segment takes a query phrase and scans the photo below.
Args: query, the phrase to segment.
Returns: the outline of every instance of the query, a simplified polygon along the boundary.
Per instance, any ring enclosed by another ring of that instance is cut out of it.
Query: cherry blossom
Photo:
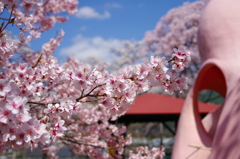
[[[160,147],[158,148],[154,147],[150,150],[149,151],[148,147],[139,147],[135,150],[137,150],[137,153],[135,153],[132,151],[130,151],[130,155],[129,159],[161,159],[165,156],[164,147]]]
[[[152,56],[156,56],[165,57],[169,60],[178,49],[183,50],[188,50],[191,54],[191,63],[189,68],[184,68],[180,61],[176,62],[172,65],[172,69],[188,77],[187,83],[190,87],[187,89],[191,88],[191,87],[197,74],[196,74],[200,67],[201,62],[200,59],[198,49],[197,30],[198,32],[198,22],[202,11],[209,1],[210,0],[200,0],[192,2],[186,2],[179,6],[168,11],[165,15],[160,18],[155,27],[151,30],[146,32],[144,38],[140,41],[126,41],[125,47],[116,49],[114,52],[119,57],[109,66],[114,70],[118,68],[123,66],[130,65],[133,63],[141,63],[145,61],[148,57]],[[181,93],[174,91],[173,95],[177,97],[185,97],[186,93]],[[162,89],[157,89],[157,93],[165,94]],[[156,94],[156,88],[154,91]]]
[[[184,49],[174,50],[173,56],[168,59],[156,56],[152,56],[150,60],[123,68],[121,70],[113,72],[108,71],[103,65],[93,66],[81,62],[70,57],[64,64],[59,64],[58,59],[53,55],[63,39],[64,31],[59,31],[56,37],[49,39],[49,42],[43,44],[41,50],[35,51],[29,49],[22,54],[21,51],[31,40],[41,38],[42,33],[54,27],[56,23],[61,23],[67,21],[66,13],[71,15],[77,12],[78,1],[74,0],[32,0],[13,1],[7,0],[3,0],[0,4],[0,12],[6,12],[10,15],[3,24],[0,29],[0,100],[0,150],[1,152],[8,148],[16,149],[27,148],[33,149],[40,146],[44,147],[43,152],[50,158],[57,158],[56,152],[63,146],[68,146],[76,154],[81,154],[89,156],[91,158],[101,158],[106,159],[117,158],[121,159],[126,145],[131,145],[131,136],[126,133],[126,127],[119,127],[112,123],[119,117],[125,114],[133,103],[137,95],[146,91],[151,87],[160,86],[167,92],[171,93],[175,91],[180,91],[187,88],[186,77],[178,74],[184,69],[189,66],[190,58],[190,54]],[[151,151],[146,148],[138,148],[139,154],[144,153],[147,157],[158,158],[163,158],[164,155],[163,148],[153,148]],[[10,26],[19,28],[19,36],[16,43],[7,30]],[[10,59],[18,52],[21,59],[15,61]],[[134,159],[134,152],[130,154]],[[6,5],[6,9],[2,8]]]
[[[4,3],[2,2],[0,2],[0,13],[2,13],[4,8]]]

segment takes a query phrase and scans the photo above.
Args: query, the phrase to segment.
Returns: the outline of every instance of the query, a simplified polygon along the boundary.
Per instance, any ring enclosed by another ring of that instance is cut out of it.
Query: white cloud
[[[104,5],[106,8],[122,8],[122,5],[118,3],[108,3]]]
[[[104,11],[104,13],[103,14],[99,13],[92,8],[90,7],[87,6],[83,7],[79,9],[77,15],[76,13],[76,17],[77,17],[81,19],[106,19],[111,17],[111,15],[108,11]]]
[[[73,56],[77,58],[81,61],[84,61],[88,59],[93,58],[106,62],[111,60],[114,56],[111,52],[112,50],[123,46],[123,41],[118,39],[103,39],[102,37],[96,36],[98,37],[88,38],[82,36],[82,35],[78,35],[74,38],[73,43],[73,45],[64,49],[60,50],[60,53],[69,56]]]
[[[88,28],[85,26],[81,26],[80,29],[82,31],[84,31]]]

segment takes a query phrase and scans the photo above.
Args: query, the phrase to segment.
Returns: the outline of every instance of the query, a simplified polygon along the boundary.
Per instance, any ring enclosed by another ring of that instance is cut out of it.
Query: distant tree
[[[198,50],[197,34],[198,28],[198,21],[200,17],[202,11],[207,3],[207,1],[200,0],[192,2],[186,2],[181,6],[174,8],[167,12],[167,14],[163,16],[157,24],[154,30],[146,32],[144,37],[142,41],[136,42],[127,42],[124,48],[115,49],[114,53],[119,57],[114,63],[115,68],[134,63],[141,62],[151,56],[158,56],[170,58],[175,49],[179,48],[183,48],[191,52],[191,62],[189,67],[182,72],[182,74],[188,77],[188,83],[190,88],[199,69],[201,63]],[[175,92],[174,95],[180,97],[185,95],[183,94],[179,94],[179,92]]]

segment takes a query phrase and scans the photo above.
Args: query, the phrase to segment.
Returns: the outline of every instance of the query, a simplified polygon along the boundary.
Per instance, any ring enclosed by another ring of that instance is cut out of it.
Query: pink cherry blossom
[[[4,96],[9,92],[11,91],[11,87],[9,83],[7,83],[7,81],[3,79],[0,79],[0,96]]]
[[[17,149],[26,148],[34,149],[40,145],[44,146],[43,152],[50,158],[57,158],[57,152],[62,146],[68,146],[76,155],[86,155],[92,158],[101,158],[105,159],[118,158],[122,158],[125,146],[131,144],[131,136],[126,133],[126,127],[119,127],[109,121],[115,121],[119,117],[125,114],[133,103],[137,95],[146,91],[151,87],[158,86],[170,93],[187,89],[186,76],[181,76],[177,73],[189,66],[190,55],[184,48],[180,48],[174,51],[172,57],[165,57],[153,56],[148,60],[144,60],[144,62],[122,68],[118,71],[112,72],[105,68],[105,65],[92,66],[81,62],[74,58],[70,58],[62,64],[59,64],[58,59],[53,55],[63,39],[64,31],[60,30],[55,38],[50,38],[48,42],[42,45],[42,49],[37,51],[25,48],[31,40],[41,38],[42,33],[54,27],[58,23],[66,22],[68,18],[64,13],[73,14],[77,12],[78,1],[74,0],[28,0],[16,1],[4,0],[0,2],[0,12],[6,12],[11,15],[7,23],[19,29],[19,37],[15,40],[8,34],[4,30],[0,30],[0,70],[0,151],[9,148]],[[143,154],[148,158],[163,158],[164,154],[164,148],[154,148],[150,150],[147,148],[138,148],[138,154],[130,153],[131,158],[141,158]],[[148,51],[139,43],[127,43],[126,48],[131,49],[137,46],[143,53]],[[10,60],[15,53],[20,53],[21,60],[17,62]],[[7,5],[7,8],[3,10],[3,5]]]
[[[4,3],[2,2],[0,2],[0,13],[2,13],[4,8]]]

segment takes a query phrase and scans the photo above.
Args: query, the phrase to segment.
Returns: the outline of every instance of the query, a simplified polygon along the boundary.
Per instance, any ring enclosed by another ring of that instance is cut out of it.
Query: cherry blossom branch
[[[106,84],[107,83],[96,86],[91,90],[87,94],[83,95],[84,90],[83,88],[82,93],[80,97],[76,99],[76,102],[78,102],[82,99],[86,97],[97,97],[95,98],[102,96],[106,96],[104,95],[95,94],[97,95],[91,95],[92,92],[99,87],[106,85]],[[49,104],[59,104],[60,102],[49,103],[45,103],[37,102],[29,101],[26,103],[30,104],[34,104],[41,105],[45,106]],[[85,101],[86,102],[90,102],[97,101],[100,99],[95,99],[97,100]]]
[[[37,66],[40,62],[42,58],[42,53],[38,58],[37,62],[31,67],[33,68],[37,67]]]
[[[84,102],[92,102],[99,101],[101,99],[97,98],[99,96],[96,96],[97,99],[86,101]],[[98,95],[101,96],[106,96],[104,95]],[[103,97],[102,99],[104,99]]]
[[[80,145],[92,146],[93,147],[102,149],[107,151],[106,148],[101,147],[96,145],[94,145],[87,143],[82,142],[73,140],[63,138],[59,138],[60,140],[69,142]]]
[[[30,104],[34,104],[46,106],[46,105],[50,103],[46,103],[34,102],[30,101],[26,103]]]
[[[34,108],[36,108],[40,106],[42,106],[46,108],[47,108],[47,103],[31,102],[26,102],[29,104],[33,104],[37,105],[32,107],[31,106],[30,111],[34,110]]]
[[[1,20],[7,20],[8,22],[9,18],[0,17]]]
[[[151,60],[135,66],[130,66],[116,73],[111,73],[106,69],[102,69],[106,66],[98,66],[94,68],[75,59],[66,62],[60,65],[56,57],[52,56],[62,40],[63,30],[60,37],[53,38],[47,43],[42,46],[42,51],[26,51],[22,57],[23,61],[13,62],[9,59],[16,53],[20,52],[23,46],[32,40],[40,38],[42,33],[54,27],[56,22],[65,22],[67,17],[63,16],[62,12],[66,12],[70,15],[77,12],[78,4],[77,0],[42,0],[23,0],[19,1],[0,1],[0,13],[4,4],[11,13],[9,19],[2,26],[2,30],[8,29],[7,25],[17,23],[22,24],[23,28],[19,28],[21,31],[17,39],[21,44],[16,43],[8,34],[4,34],[0,39],[0,67],[5,68],[0,75],[0,130],[5,130],[0,137],[0,152],[7,148],[20,148],[29,147],[33,149],[39,145],[37,144],[49,145],[46,150],[50,157],[59,150],[60,142],[70,147],[77,154],[86,154],[91,158],[95,158],[100,155],[104,158],[121,158],[125,146],[131,144],[131,136],[126,134],[126,127],[117,127],[112,121],[118,122],[118,117],[124,114],[133,103],[137,94],[147,91],[151,87],[156,86],[160,86],[170,93],[176,90],[184,90],[186,87],[186,77],[179,78],[176,72],[180,72],[187,66],[190,59],[186,58],[189,54],[180,50],[174,52],[173,69],[168,68],[169,65],[165,58],[155,57],[151,57]],[[159,149],[154,149],[153,151],[159,152]],[[92,102],[91,105],[85,102]],[[14,4],[17,8],[13,8]]]
[[[2,33],[6,28],[9,24],[14,24],[15,18],[16,17],[12,18],[13,10],[15,8],[15,4],[14,6],[13,4],[12,9],[10,13],[10,17],[8,19],[6,18],[0,18],[3,20],[8,20],[7,24],[4,26],[3,27],[4,23],[2,23],[2,25],[0,27],[0,36],[1,34],[0,38],[2,35]]]
[[[107,84],[106,83],[96,86],[90,90],[87,94],[83,95],[84,89],[82,90],[82,93],[80,97],[75,100],[78,102],[82,99],[86,97],[93,96],[91,94],[94,90],[97,89],[98,87],[101,87]],[[101,95],[97,95],[97,96],[101,96]],[[102,96],[103,96],[103,95]]]

